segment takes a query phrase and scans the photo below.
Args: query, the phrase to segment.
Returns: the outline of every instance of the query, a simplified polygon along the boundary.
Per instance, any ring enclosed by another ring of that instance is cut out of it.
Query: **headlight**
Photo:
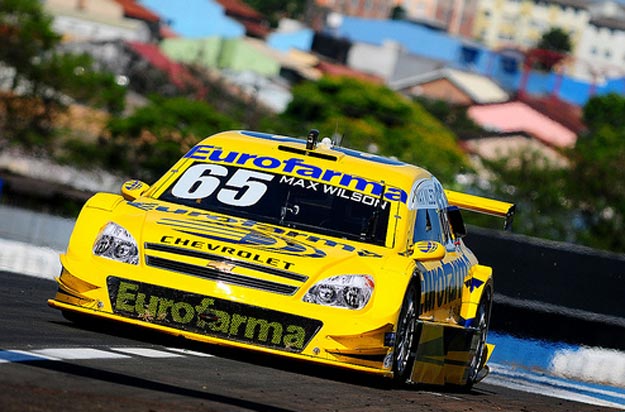
[[[352,309],[356,310],[361,309],[367,304],[374,290],[374,282],[372,277],[368,275],[341,275],[328,278],[318,282],[308,290],[303,299],[304,302],[314,303],[322,305]]]
[[[126,263],[134,264],[138,264],[138,248],[135,240],[126,229],[115,223],[109,222],[99,233],[93,247],[93,252],[95,255]]]

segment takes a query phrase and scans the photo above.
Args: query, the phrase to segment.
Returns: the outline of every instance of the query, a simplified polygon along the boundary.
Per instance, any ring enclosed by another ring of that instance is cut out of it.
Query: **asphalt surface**
[[[16,356],[10,361],[0,362],[0,412],[53,411],[182,411],[492,411],[554,412],[565,411],[591,411],[614,410],[479,383],[469,394],[442,388],[417,387],[390,388],[385,380],[299,362],[287,361],[274,357],[210,346],[199,346],[141,331],[137,332],[111,324],[93,323],[79,327],[65,320],[59,312],[47,306],[46,300],[55,295],[55,282],[0,271],[0,351],[9,351]]]

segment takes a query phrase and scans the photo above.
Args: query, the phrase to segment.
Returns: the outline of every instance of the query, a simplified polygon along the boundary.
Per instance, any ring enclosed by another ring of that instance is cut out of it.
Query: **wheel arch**
[[[464,320],[465,324],[469,324],[475,318],[478,307],[484,292],[488,286],[494,290],[494,281],[491,267],[477,264],[472,267],[464,281],[462,292],[462,301],[460,313],[461,318]]]

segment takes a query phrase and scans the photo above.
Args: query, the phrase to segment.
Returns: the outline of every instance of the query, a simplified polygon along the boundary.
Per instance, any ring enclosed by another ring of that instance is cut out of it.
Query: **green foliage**
[[[111,119],[108,126],[111,135],[100,143],[98,159],[102,166],[128,174],[152,182],[161,175],[187,151],[201,139],[216,132],[235,128],[237,124],[231,119],[218,113],[206,103],[182,98],[164,98],[155,96],[148,105],[137,110],[129,117],[116,117]],[[76,157],[76,151],[72,152]]]
[[[266,16],[269,20],[272,27],[276,27],[280,19],[284,17],[298,19],[302,18],[307,4],[307,0],[244,0],[244,2]]]
[[[615,129],[621,129],[625,128],[625,121],[622,119],[625,112],[625,99],[621,96],[615,93],[611,93],[603,96],[595,96],[588,101],[585,106],[583,112],[583,119],[586,125],[591,131],[599,129],[604,126],[608,126]]]
[[[390,19],[395,20],[401,20],[406,18],[407,14],[405,9],[400,5],[397,5],[391,10]]]
[[[614,251],[625,252],[625,187],[625,126],[622,120],[622,112],[617,112],[625,107],[625,98],[614,94],[592,97],[584,108],[584,118],[589,129],[588,134],[580,137],[575,148],[571,153],[572,165],[570,177],[571,189],[571,197],[581,214],[582,222],[580,233],[580,241],[593,246]]]
[[[550,50],[565,53],[571,52],[572,46],[570,36],[567,32],[562,29],[558,27],[554,27],[542,34],[542,36],[537,45],[538,49]]]
[[[113,75],[94,71],[92,59],[86,55],[78,56],[57,53],[54,48],[59,45],[61,37],[52,31],[52,18],[44,13],[40,0],[1,0],[0,5],[0,56],[0,61],[5,65],[15,69],[10,92],[0,97],[0,131],[7,140],[30,149],[40,147],[51,151],[54,145],[54,120],[65,108],[69,97],[74,98],[81,102],[105,107],[115,113],[123,110],[126,90],[115,83]]]
[[[0,49],[0,61],[17,70],[12,86],[14,89],[23,80],[33,80],[40,75],[37,65],[38,60],[48,51],[55,47],[60,41],[60,36],[52,30],[52,18],[44,13],[39,0],[1,0],[0,5],[0,41],[2,45]]]
[[[454,135],[419,105],[409,101],[384,86],[376,85],[349,78],[325,77],[316,82],[306,82],[294,87],[292,100],[280,119],[288,128],[284,133],[301,135],[311,128],[318,128],[323,135],[333,135],[336,130],[343,138],[342,145],[366,151],[376,146],[381,154],[396,157],[404,161],[425,167],[444,181],[451,181],[456,174],[467,167],[466,159],[458,146]]]
[[[538,151],[527,150],[513,153],[496,161],[482,161],[495,177],[486,190],[480,191],[482,195],[515,203],[517,207],[517,212],[514,219],[513,228],[515,232],[538,237],[555,240],[574,240],[576,228],[573,223],[575,214],[568,196],[568,171],[566,167],[557,166]],[[501,228],[501,222],[494,222],[490,220],[489,226],[496,224],[497,228]],[[474,218],[481,223],[486,221]]]
[[[585,135],[579,136],[576,146],[567,152],[569,163],[567,167],[557,167],[540,158],[535,154],[520,153],[497,162],[484,162],[494,178],[490,185],[482,194],[515,202],[519,207],[513,228],[515,232],[548,239],[569,241],[596,248],[625,253],[625,167],[625,125],[621,119],[625,104],[625,98],[614,94],[591,98],[585,106],[583,115],[589,130]]]
[[[478,125],[468,116],[466,107],[452,105],[445,101],[439,100],[435,100],[424,98],[415,98],[415,101],[421,105],[431,114],[440,121],[461,139],[468,138],[479,137],[485,131]]]

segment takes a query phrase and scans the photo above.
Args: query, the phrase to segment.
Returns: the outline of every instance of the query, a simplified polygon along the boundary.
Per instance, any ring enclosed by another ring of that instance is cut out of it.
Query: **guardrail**
[[[622,301],[625,296],[625,255],[597,250],[568,243],[543,240],[511,233],[471,227],[466,240],[467,245],[474,251],[482,263],[494,267],[495,303],[492,327],[529,336],[616,348],[625,350],[625,306]]]

